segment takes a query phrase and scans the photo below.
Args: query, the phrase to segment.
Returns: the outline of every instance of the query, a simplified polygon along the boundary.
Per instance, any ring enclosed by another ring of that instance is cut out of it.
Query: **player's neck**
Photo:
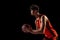
[[[37,18],[38,18],[40,14],[38,13],[34,16]]]

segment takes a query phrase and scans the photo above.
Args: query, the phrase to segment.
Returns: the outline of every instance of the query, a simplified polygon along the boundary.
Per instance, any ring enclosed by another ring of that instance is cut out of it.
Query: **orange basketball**
[[[22,25],[22,31],[24,32],[28,32],[32,30],[32,29],[31,25],[27,24],[23,24],[25,25]]]

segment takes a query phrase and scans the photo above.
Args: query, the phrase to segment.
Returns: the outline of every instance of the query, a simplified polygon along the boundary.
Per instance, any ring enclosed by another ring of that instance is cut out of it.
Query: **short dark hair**
[[[30,10],[38,10],[39,12],[39,6],[34,4],[33,3],[30,7]]]

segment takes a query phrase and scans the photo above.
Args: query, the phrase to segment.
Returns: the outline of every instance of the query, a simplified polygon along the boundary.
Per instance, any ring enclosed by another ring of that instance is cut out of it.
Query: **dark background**
[[[49,19],[53,27],[57,32],[59,35],[60,33],[59,34],[60,29],[59,31],[60,27],[59,29],[60,24],[59,26],[60,18],[59,12],[60,14],[59,9],[60,9],[59,6],[59,1],[53,1],[43,0],[45,1],[39,0],[23,0],[14,2],[15,4],[15,8],[13,7],[15,11],[14,15],[16,20],[15,19],[16,29],[16,35],[17,39],[19,39],[23,38],[24,33],[21,31],[21,27],[24,23],[28,23],[28,24],[32,25],[32,28],[35,29],[34,26],[35,26],[34,22],[35,18],[34,17],[30,15],[30,10],[29,9],[30,5],[35,4],[36,4],[40,7],[40,11],[38,11],[42,14],[45,14]],[[22,36],[21,37],[21,35],[22,35]]]

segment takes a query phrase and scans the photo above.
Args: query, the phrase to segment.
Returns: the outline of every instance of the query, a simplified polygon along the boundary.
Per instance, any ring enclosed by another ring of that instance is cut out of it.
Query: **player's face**
[[[31,10],[31,15],[36,15],[37,14],[37,10]]]

